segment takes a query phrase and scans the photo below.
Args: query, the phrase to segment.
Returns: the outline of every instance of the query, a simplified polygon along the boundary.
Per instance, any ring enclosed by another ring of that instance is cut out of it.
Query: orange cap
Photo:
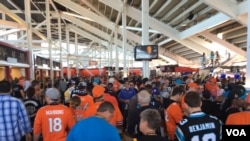
[[[199,87],[196,83],[192,82],[191,81],[188,85],[189,88],[194,88],[198,89]]]
[[[105,89],[104,87],[100,85],[98,85],[94,86],[94,88],[92,90],[93,97],[95,98],[103,96]]]
[[[249,105],[250,103],[250,94],[249,92],[246,98],[246,101]]]

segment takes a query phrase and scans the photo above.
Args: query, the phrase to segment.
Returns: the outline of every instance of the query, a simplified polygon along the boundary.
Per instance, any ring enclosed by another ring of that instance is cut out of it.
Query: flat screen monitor
[[[135,47],[134,50],[134,57],[136,61],[145,60],[159,59],[158,58],[158,45],[139,45]]]

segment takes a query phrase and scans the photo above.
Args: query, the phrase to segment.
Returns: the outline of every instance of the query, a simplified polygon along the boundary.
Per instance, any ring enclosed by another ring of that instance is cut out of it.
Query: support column
[[[71,77],[71,71],[69,61],[69,55],[67,55],[67,78],[70,79]],[[66,37],[67,47],[67,51],[69,54],[69,47],[70,49],[69,45],[70,47],[69,38],[69,30],[67,26],[66,28]]]
[[[142,0],[142,45],[147,45],[149,42],[149,0]],[[145,77],[149,78],[150,74],[148,73],[150,73],[149,68],[149,61],[143,61],[143,75],[144,79]]]
[[[2,13],[2,20],[6,20],[6,14],[4,13]],[[8,40],[8,37],[7,39],[8,35],[4,35],[4,40]],[[29,2],[29,0],[26,1]],[[6,29],[3,30],[6,31]],[[25,8],[26,10],[26,7]],[[26,17],[25,16],[25,18],[26,18]]]
[[[14,80],[14,78],[12,76],[12,69],[11,71],[12,67],[13,66],[5,66],[5,75],[6,73],[5,77],[6,75],[5,79],[9,81],[10,81],[11,76]]]
[[[78,56],[79,55],[78,46],[78,36],[76,32],[75,35],[75,52]],[[79,64],[78,66],[79,60],[77,56],[76,62],[76,66],[75,64],[76,70],[76,76],[79,77]]]
[[[126,4],[125,2],[123,6],[122,19],[122,26],[123,26],[122,30],[122,34],[123,38],[121,39],[123,39],[122,43],[123,49],[123,66],[124,64],[123,69],[123,77],[127,77],[128,73],[127,68],[127,50],[126,46],[127,40],[126,23],[127,23],[126,20],[127,22],[126,18],[127,14],[126,8]]]
[[[50,67],[50,72],[49,70],[50,76],[52,87],[54,83],[54,79],[53,66],[52,51],[52,45],[51,41],[52,43],[51,39],[52,41],[51,36],[51,27],[50,12],[50,0],[46,0],[46,16],[47,32],[47,40],[49,49],[49,53]]]
[[[246,30],[248,30],[247,33],[248,31],[247,38],[247,59],[246,72],[246,76],[245,74],[246,80],[245,85],[247,89],[250,89],[250,30],[249,28]],[[250,27],[250,21],[248,20],[248,27],[249,27]],[[250,1],[248,1],[248,7],[250,6]],[[249,12],[250,14],[250,8],[248,8],[248,14]],[[249,13],[248,15],[248,19],[249,19],[250,19],[250,15]]]
[[[118,74],[119,72],[119,56],[118,52],[117,39],[117,26],[115,29],[114,36],[115,34],[114,39],[115,54],[115,73]]]
[[[31,11],[30,0],[26,0],[24,1],[25,3],[25,18],[27,25],[27,41],[29,52],[29,62],[30,66],[29,71],[29,78],[30,80],[34,80],[35,79],[34,76],[34,58],[33,54],[32,41],[32,32],[31,17]]]
[[[60,68],[61,69],[60,74],[61,78],[63,78],[63,68],[62,53],[62,47],[63,49],[62,45],[61,41],[62,43],[62,39],[61,24],[61,17],[59,13],[58,15],[58,34],[59,44],[58,42],[60,49],[60,65],[61,63]]]

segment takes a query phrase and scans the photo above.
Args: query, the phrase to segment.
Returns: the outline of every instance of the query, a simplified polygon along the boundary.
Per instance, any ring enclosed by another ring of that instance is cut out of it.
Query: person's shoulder
[[[13,96],[7,95],[5,95],[3,99],[3,101],[8,101],[15,102],[21,104],[23,104],[23,101],[20,99]]]
[[[29,104],[36,106],[40,106],[41,105],[39,101],[35,99],[25,99],[24,101],[24,105],[31,105]]]

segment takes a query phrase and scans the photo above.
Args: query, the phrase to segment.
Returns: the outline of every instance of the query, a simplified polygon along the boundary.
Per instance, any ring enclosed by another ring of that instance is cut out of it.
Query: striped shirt
[[[31,132],[32,130],[28,115],[25,107],[22,101],[16,98],[12,97],[8,94],[0,94],[0,137],[0,141],[18,141],[27,133]]]

